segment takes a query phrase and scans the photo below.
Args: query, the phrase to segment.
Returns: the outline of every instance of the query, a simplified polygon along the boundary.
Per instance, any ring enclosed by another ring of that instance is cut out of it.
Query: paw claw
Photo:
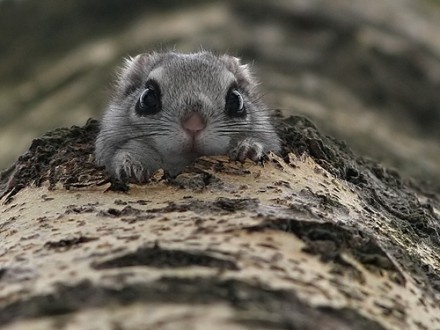
[[[230,152],[230,159],[237,160],[244,163],[246,159],[250,159],[253,161],[257,162],[261,160],[263,156],[263,147],[260,143],[253,141],[248,140],[244,140],[235,148]]]
[[[124,182],[128,182],[141,183],[146,182],[149,176],[148,170],[145,170],[141,162],[134,160],[129,157],[124,157],[118,165],[116,169],[116,177],[120,180]]]

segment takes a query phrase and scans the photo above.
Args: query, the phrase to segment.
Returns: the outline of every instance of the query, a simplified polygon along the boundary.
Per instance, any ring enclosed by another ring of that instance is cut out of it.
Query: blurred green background
[[[290,0],[268,1],[253,0],[217,1],[66,0],[62,1],[38,0],[2,0],[0,6],[0,168],[5,168],[27,149],[32,139],[55,127],[84,124],[89,117],[99,118],[110,94],[114,71],[124,57],[142,52],[171,49],[188,52],[206,49],[238,56],[251,63],[262,84],[261,89],[269,106],[274,109],[281,109],[285,115],[300,114],[308,116],[326,133],[345,140],[357,153],[369,156],[399,169],[405,176],[428,180],[440,187],[440,2],[433,0],[395,0],[373,1],[349,0]]]

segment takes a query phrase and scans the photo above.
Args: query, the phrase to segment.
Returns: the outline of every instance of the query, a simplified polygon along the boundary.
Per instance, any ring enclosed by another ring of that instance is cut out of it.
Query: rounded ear
[[[251,86],[255,86],[256,82],[250,69],[248,64],[242,64],[240,59],[236,57],[224,54],[219,58],[225,63],[228,70],[232,72],[235,76],[237,80],[238,85],[244,88],[247,88]]]
[[[120,95],[120,96],[125,97],[127,96],[137,88],[142,85],[148,72],[151,65],[152,59],[152,55],[148,54],[140,54],[134,57],[129,57],[124,60],[124,63],[117,74],[116,89]]]

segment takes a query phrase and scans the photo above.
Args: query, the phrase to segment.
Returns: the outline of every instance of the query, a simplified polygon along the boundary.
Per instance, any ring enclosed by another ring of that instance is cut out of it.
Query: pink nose
[[[182,121],[182,126],[186,131],[192,135],[196,135],[202,131],[206,126],[204,119],[198,114],[196,113],[192,113],[191,115]]]

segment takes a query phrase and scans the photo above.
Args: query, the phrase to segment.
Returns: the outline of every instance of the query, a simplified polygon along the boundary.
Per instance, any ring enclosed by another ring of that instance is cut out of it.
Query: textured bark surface
[[[116,328],[124,329],[437,329],[440,324],[440,222],[439,218],[440,202],[437,195],[424,192],[402,181],[397,173],[352,154],[341,142],[321,135],[311,122],[300,116],[280,121],[279,129],[285,143],[282,156],[269,155],[263,166],[250,163],[241,164],[228,161],[225,157],[203,158],[176,178],[168,178],[159,171],[146,186],[130,185],[128,192],[112,191],[104,173],[93,165],[93,140],[97,130],[97,121],[89,121],[86,126],[53,131],[34,141],[29,151],[0,177],[2,196],[0,210],[0,323],[4,329]]]

